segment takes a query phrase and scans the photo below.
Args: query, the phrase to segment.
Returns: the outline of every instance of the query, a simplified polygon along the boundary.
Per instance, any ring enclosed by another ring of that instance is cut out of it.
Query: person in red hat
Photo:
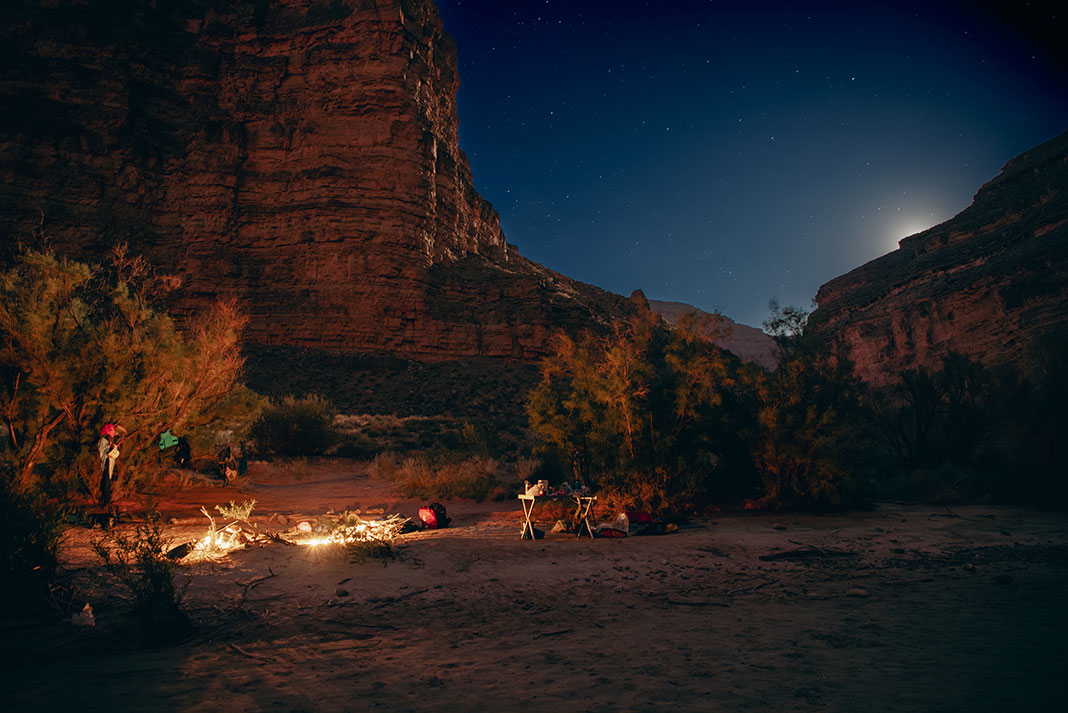
[[[118,446],[120,442],[119,433],[126,435],[126,429],[120,425],[108,422],[101,430],[101,437],[98,443],[98,452],[102,466],[101,477],[100,499],[99,504],[103,507],[110,505],[111,495],[111,482],[115,477],[115,463],[120,453]]]

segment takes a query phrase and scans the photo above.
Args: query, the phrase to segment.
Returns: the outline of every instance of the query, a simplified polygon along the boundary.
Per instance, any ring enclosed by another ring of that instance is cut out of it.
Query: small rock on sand
[[[858,598],[866,598],[870,596],[870,592],[866,589],[861,587],[852,587],[846,591],[845,596],[849,597]]]
[[[334,594],[338,597],[345,597],[349,596],[349,592],[345,588],[341,587],[337,587]]]

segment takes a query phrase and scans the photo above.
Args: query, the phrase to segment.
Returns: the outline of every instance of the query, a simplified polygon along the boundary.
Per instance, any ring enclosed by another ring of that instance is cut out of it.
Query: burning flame
[[[287,542],[308,546],[345,545],[353,543],[380,540],[392,540],[398,536],[408,519],[396,514],[379,520],[365,520],[355,513],[345,512],[322,523],[319,528],[326,531],[316,536],[304,537],[299,534],[284,538]],[[216,526],[215,519],[202,507],[202,511],[211,523],[204,536],[197,540],[186,557],[187,561],[217,560],[236,549],[243,548],[249,541],[267,541],[272,538],[279,539],[276,535],[268,536],[258,532],[247,531],[236,521],[220,529]],[[310,523],[301,523],[297,533],[311,532]]]
[[[296,543],[310,546],[339,545],[350,544],[356,542],[376,540],[393,540],[398,534],[408,519],[397,515],[378,520],[365,520],[353,513],[343,513],[336,522],[332,523],[332,530],[327,535],[294,540]]]
[[[217,531],[213,525],[203,537],[197,540],[187,558],[193,561],[212,560],[224,556],[233,550],[245,546],[245,540],[240,529],[232,526]]]

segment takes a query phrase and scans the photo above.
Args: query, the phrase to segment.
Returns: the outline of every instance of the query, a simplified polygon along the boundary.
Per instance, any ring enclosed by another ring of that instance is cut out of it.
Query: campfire
[[[192,544],[184,560],[191,562],[220,559],[234,550],[253,544],[266,544],[270,542],[279,542],[290,545],[320,546],[337,545],[349,545],[362,542],[390,542],[398,536],[409,519],[399,515],[391,515],[376,519],[366,519],[357,512],[346,511],[336,515],[328,514],[313,522],[303,521],[290,530],[280,533],[275,533],[259,530],[258,525],[248,522],[256,501],[252,500],[237,506],[232,500],[229,505],[214,507],[228,524],[222,526],[206,508],[201,507],[201,511],[209,521],[207,533]]]
[[[336,516],[323,518],[318,527],[319,532],[310,537],[291,539],[294,543],[312,546],[333,545],[344,545],[358,542],[377,541],[390,541],[398,536],[408,519],[398,515],[391,515],[384,518],[372,520],[362,518],[357,512],[344,512]],[[302,529],[298,525],[298,533]],[[309,526],[308,531],[314,529]]]
[[[185,558],[188,561],[199,561],[219,559],[235,549],[243,547],[250,542],[271,540],[270,536],[261,533],[255,525],[249,524],[248,519],[256,503],[254,499],[237,506],[232,500],[228,506],[216,506],[216,510],[225,518],[231,521],[220,529],[214,517],[203,507],[199,508],[209,521],[209,527],[207,533],[193,544],[189,553]]]

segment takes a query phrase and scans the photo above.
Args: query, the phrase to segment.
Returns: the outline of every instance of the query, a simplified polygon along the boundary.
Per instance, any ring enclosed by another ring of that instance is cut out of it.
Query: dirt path
[[[89,530],[71,531],[64,554],[96,611],[98,627],[80,630],[65,623],[9,625],[5,630],[3,682],[11,710],[300,711],[426,710],[525,711],[984,711],[1060,709],[1068,625],[1068,519],[1064,515],[984,507],[944,509],[890,505],[846,516],[729,516],[705,520],[674,535],[616,540],[551,539],[535,542],[518,540],[518,508],[508,503],[447,503],[456,520],[451,529],[405,536],[396,543],[397,561],[353,563],[343,550],[274,545],[238,551],[220,563],[189,566],[186,602],[199,628],[194,639],[157,649],[131,648],[122,601],[93,577]],[[417,503],[395,499],[388,485],[336,464],[319,464],[298,475],[265,470],[246,489],[262,503],[258,511],[315,514],[352,505],[390,506],[411,515]],[[176,540],[202,530],[195,507],[240,499],[232,490],[188,488],[162,502]],[[243,596],[245,582],[270,576]]]

